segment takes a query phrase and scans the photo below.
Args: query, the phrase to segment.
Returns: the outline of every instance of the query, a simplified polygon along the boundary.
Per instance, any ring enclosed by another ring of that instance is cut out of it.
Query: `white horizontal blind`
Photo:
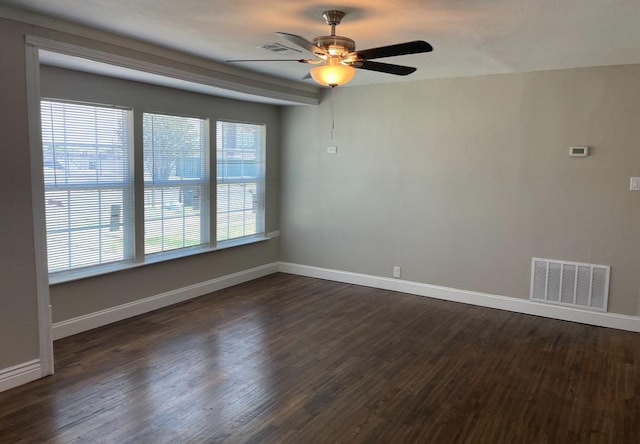
[[[217,241],[221,242],[254,235],[264,233],[265,142],[265,125],[218,121],[216,129],[217,193]]]
[[[133,255],[132,180],[130,165],[130,110],[112,107],[44,100],[41,104],[42,135],[48,263],[50,273],[59,272],[131,259]]]
[[[145,254],[161,252],[208,243],[208,183],[207,164],[208,152],[207,121],[203,119],[159,114],[143,113],[144,159],[144,202]]]

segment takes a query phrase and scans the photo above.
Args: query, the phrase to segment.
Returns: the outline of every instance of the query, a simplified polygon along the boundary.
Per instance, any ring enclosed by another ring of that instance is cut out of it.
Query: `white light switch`
[[[327,153],[330,154],[336,154],[337,152],[337,147],[335,146],[329,146],[327,149]]]
[[[630,180],[630,188],[628,188],[632,191],[640,191],[640,177],[631,177]]]

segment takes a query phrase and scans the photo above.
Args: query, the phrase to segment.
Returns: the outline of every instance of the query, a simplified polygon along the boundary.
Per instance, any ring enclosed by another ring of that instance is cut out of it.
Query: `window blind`
[[[264,174],[265,164],[265,129],[264,125],[232,122],[218,121],[216,127],[217,203],[217,241],[221,242],[264,233],[264,196],[265,178]]]
[[[133,259],[133,194],[130,158],[131,153],[130,134],[130,110],[120,108],[47,100],[42,100],[41,105],[43,164],[45,195],[47,247],[49,272],[53,273]]]
[[[144,203],[145,255],[208,243],[208,176],[206,167],[208,154],[207,121],[203,119],[160,114],[144,113],[143,118]]]

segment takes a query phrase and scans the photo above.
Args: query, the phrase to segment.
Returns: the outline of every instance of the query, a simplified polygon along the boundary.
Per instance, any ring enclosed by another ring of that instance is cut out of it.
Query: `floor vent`
[[[532,301],[569,306],[598,311],[607,311],[610,270],[610,266],[571,262],[537,258],[532,258],[530,298]]]

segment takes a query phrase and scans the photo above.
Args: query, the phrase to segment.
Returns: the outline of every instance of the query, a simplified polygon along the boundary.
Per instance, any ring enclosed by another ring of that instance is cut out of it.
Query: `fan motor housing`
[[[313,39],[313,44],[328,51],[333,56],[344,56],[354,51],[355,51],[355,42],[349,38],[341,36],[320,36]]]

